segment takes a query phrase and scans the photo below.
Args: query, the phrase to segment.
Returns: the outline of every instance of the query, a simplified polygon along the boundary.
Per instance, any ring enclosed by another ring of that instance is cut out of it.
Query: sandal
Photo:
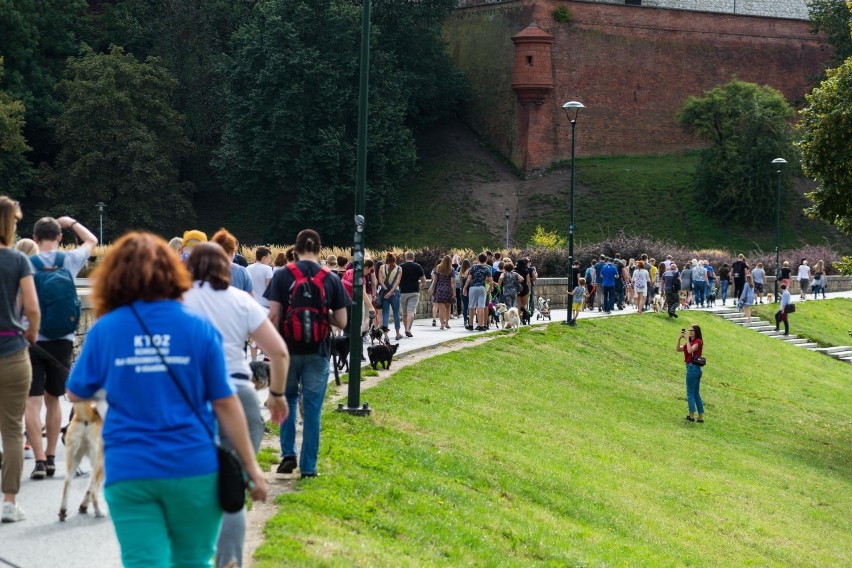
[[[409,338],[413,337],[412,333],[408,331],[405,332],[406,337],[410,337]]]
[[[436,323],[436,319],[433,319],[432,321],[432,325],[434,328],[437,324]]]

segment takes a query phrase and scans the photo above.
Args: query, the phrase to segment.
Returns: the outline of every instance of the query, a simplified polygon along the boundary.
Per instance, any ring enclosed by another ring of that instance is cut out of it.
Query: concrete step
[[[834,347],[822,348],[816,349],[819,351],[828,354],[852,350],[852,346],[836,346]]]
[[[789,339],[789,335],[788,338],[784,340],[786,343],[795,345],[800,346],[802,346],[808,343],[808,340],[803,338]]]
[[[745,322],[738,325],[740,325],[747,328],[752,329],[760,327],[769,326],[770,324],[769,322],[765,321],[758,320],[758,321]]]
[[[783,332],[781,331],[775,331],[774,326],[771,330],[761,331],[759,333],[766,336],[771,337],[775,337],[780,335],[783,336]]]
[[[843,358],[839,360],[852,364],[852,357],[846,357],[848,358]]]
[[[834,352],[829,354],[834,357],[839,359],[843,359],[852,358],[852,351],[844,351],[840,352]]]
[[[802,347],[811,350],[812,350],[819,345],[818,344],[814,342],[807,342],[809,343],[799,344],[799,347]]]
[[[759,332],[774,331],[775,331],[775,327],[772,325],[763,325],[751,327],[749,328]]]
[[[776,335],[772,335],[772,337],[783,340],[798,339],[798,336],[793,334],[784,336],[782,331],[780,334]]]
[[[746,318],[744,317],[738,317],[734,318],[727,318],[727,321],[740,324],[752,323],[762,321],[761,318],[757,317]]]

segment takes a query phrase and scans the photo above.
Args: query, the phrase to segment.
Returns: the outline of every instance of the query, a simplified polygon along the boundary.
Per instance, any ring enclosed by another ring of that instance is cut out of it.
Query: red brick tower
[[[548,166],[552,151],[553,96],[554,84],[552,65],[552,47],[554,37],[538,27],[532,22],[528,27],[512,37],[515,49],[512,87],[517,96],[516,135],[512,151],[512,162],[525,173]]]

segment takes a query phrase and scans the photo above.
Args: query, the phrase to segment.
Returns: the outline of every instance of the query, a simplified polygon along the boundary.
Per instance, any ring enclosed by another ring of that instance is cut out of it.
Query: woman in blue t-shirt
[[[95,274],[93,301],[97,322],[88,333],[84,347],[67,383],[69,398],[74,402],[94,397],[103,388],[110,407],[103,428],[105,475],[105,494],[121,548],[122,564],[126,567],[168,566],[211,566],[223,514],[218,497],[218,465],[216,447],[207,430],[215,431],[217,421],[246,467],[253,499],[265,500],[267,491],[265,479],[255,458],[241,405],[228,382],[220,333],[205,318],[190,311],[178,301],[191,284],[190,276],[178,257],[160,237],[145,233],[128,233],[117,242]]]

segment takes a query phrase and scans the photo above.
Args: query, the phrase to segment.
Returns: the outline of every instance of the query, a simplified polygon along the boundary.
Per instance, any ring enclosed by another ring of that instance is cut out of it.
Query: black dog
[[[398,348],[399,344],[391,344],[389,343],[376,346],[371,346],[367,348],[368,355],[371,365],[374,370],[377,369],[377,365],[381,363],[383,369],[389,369],[394,355]]]
[[[384,332],[381,327],[375,326],[371,326],[369,330],[370,340],[372,345],[377,341],[381,344],[384,334]]]
[[[349,372],[349,363],[348,358],[350,350],[350,337],[347,335],[338,335],[333,336],[332,351],[337,360],[337,370],[342,371]]]
[[[488,303],[488,328],[493,323],[499,330],[499,315],[496,309],[496,305],[493,303]]]
[[[520,315],[521,317],[521,323],[524,325],[530,325],[531,319],[531,315],[529,311],[525,308],[523,308]]]

